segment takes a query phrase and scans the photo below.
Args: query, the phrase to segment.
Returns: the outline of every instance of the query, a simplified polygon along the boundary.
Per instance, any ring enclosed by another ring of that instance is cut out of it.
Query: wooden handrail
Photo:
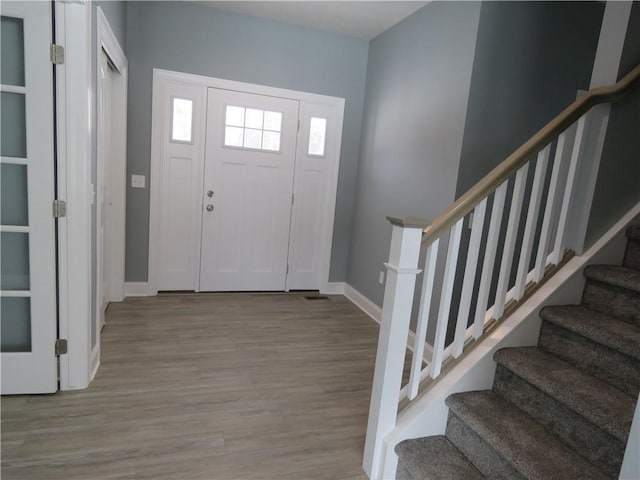
[[[538,152],[594,106],[601,103],[613,103],[624,97],[640,84],[640,63],[614,85],[592,89],[574,102],[546,125],[463,195],[429,225],[424,231],[422,244],[429,244],[439,237],[459,220],[469,213],[483,199],[494,191],[508,178],[527,162],[532,155]]]

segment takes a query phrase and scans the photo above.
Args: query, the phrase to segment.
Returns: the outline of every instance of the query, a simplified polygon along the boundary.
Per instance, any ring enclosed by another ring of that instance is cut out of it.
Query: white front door
[[[0,337],[1,341],[1,394],[36,393],[49,393],[57,390],[57,365],[54,347],[56,336],[55,232],[52,205],[54,194],[53,123],[52,65],[50,61],[51,25],[51,2],[7,2],[3,1],[0,7],[2,34],[0,84],[1,99],[0,144],[1,213],[0,217],[1,289]]]
[[[200,280],[200,291],[255,291],[284,290],[286,285],[287,265],[298,121],[299,102],[295,100],[209,88],[208,95],[205,165],[203,188],[202,230]]]

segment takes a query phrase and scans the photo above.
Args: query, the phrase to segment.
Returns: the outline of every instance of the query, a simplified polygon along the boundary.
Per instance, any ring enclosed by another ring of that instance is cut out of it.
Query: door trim
[[[90,168],[92,124],[90,120],[91,76],[90,64],[91,56],[91,3],[55,1],[55,28],[56,42],[65,48],[65,63],[56,66],[56,84],[58,183],[58,199],[66,201],[68,207],[67,216],[58,219],[59,291],[59,337],[68,339],[68,353],[59,357],[60,390],[84,389],[88,386],[92,376],[90,347],[91,295],[91,172]]]
[[[162,177],[161,158],[163,124],[164,120],[162,116],[163,86],[166,82],[177,82],[191,85],[238,91],[253,94],[286,98],[300,101],[301,107],[305,104],[319,104],[335,108],[339,112],[337,129],[338,134],[333,157],[335,161],[331,164],[328,173],[329,197],[321,230],[322,247],[320,255],[320,290],[323,291],[329,288],[329,278],[337,188],[340,157],[345,99],[299,91],[235,81],[171,71],[153,68],[152,127],[150,173],[149,185],[150,193],[149,232],[148,295],[156,295],[158,291],[157,284],[160,256],[158,237],[159,233]]]
[[[96,225],[100,225],[102,213],[99,202],[104,197],[100,193],[104,188],[106,182],[114,194],[112,198],[113,202],[109,216],[109,230],[104,243],[109,245],[110,258],[109,273],[109,292],[102,292],[101,284],[102,272],[98,272],[97,293],[98,299],[104,296],[109,301],[122,301],[124,297],[125,253],[125,227],[126,157],[127,101],[128,67],[127,59],[101,8],[96,7],[97,25],[96,75],[97,81],[96,95],[97,163],[96,197],[98,204],[96,210]],[[112,104],[110,138],[105,138],[105,126],[101,120],[103,113],[103,106],[99,100],[103,95],[104,82],[100,73],[100,60],[103,52],[114,67],[111,98]],[[104,151],[105,142],[111,142],[111,167],[105,163]],[[97,246],[97,254],[101,253],[101,246]],[[97,300],[96,307],[101,308]]]
[[[96,144],[97,166],[95,203],[96,201],[96,228],[99,229],[102,223],[102,200],[104,196],[105,183],[109,185],[113,195],[108,222],[109,228],[104,239],[96,232],[96,262],[94,275],[96,279],[94,326],[96,333],[96,343],[91,354],[91,378],[95,377],[100,361],[100,331],[104,323],[103,304],[103,297],[107,302],[124,300],[125,245],[126,139],[127,115],[128,61],[102,9],[96,7],[96,93],[95,97],[96,111]],[[104,82],[100,72],[101,57],[103,52],[114,68],[115,74],[112,79],[111,100],[111,115],[110,138],[105,138],[105,125],[101,120],[103,116],[103,106],[101,100],[104,88]],[[109,249],[109,291],[105,292],[103,286],[103,261],[105,244]],[[104,146],[106,141],[111,142],[111,166],[105,162]]]

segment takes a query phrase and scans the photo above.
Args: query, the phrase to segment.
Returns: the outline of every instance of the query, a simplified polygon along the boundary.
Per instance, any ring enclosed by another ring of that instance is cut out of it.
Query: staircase
[[[627,229],[627,248],[622,266],[591,265],[584,270],[586,281],[581,305],[547,307],[541,311],[542,325],[537,347],[499,349],[494,356],[497,366],[492,390],[453,394],[447,398],[449,413],[445,435],[407,440],[395,446],[399,459],[397,480],[441,480],[497,478],[512,479],[591,479],[618,478],[640,387],[640,225]]]

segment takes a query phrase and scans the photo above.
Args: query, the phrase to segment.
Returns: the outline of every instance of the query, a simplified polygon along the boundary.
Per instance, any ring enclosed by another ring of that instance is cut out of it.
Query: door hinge
[[[56,44],[50,44],[50,56],[51,62],[55,65],[59,65],[64,64],[65,56],[64,46]]]
[[[298,133],[300,130],[300,122],[301,124],[300,120],[298,120],[298,124],[297,129]]]
[[[289,272],[289,264],[287,264],[286,271],[287,275]]]
[[[295,195],[296,194],[292,193],[292,197],[291,202],[292,206],[294,203]]]
[[[66,202],[62,200],[54,200],[53,203],[53,217],[56,218],[66,217]]]
[[[57,339],[55,343],[55,355],[58,356],[65,354],[67,354],[68,350],[68,344],[67,339]]]

